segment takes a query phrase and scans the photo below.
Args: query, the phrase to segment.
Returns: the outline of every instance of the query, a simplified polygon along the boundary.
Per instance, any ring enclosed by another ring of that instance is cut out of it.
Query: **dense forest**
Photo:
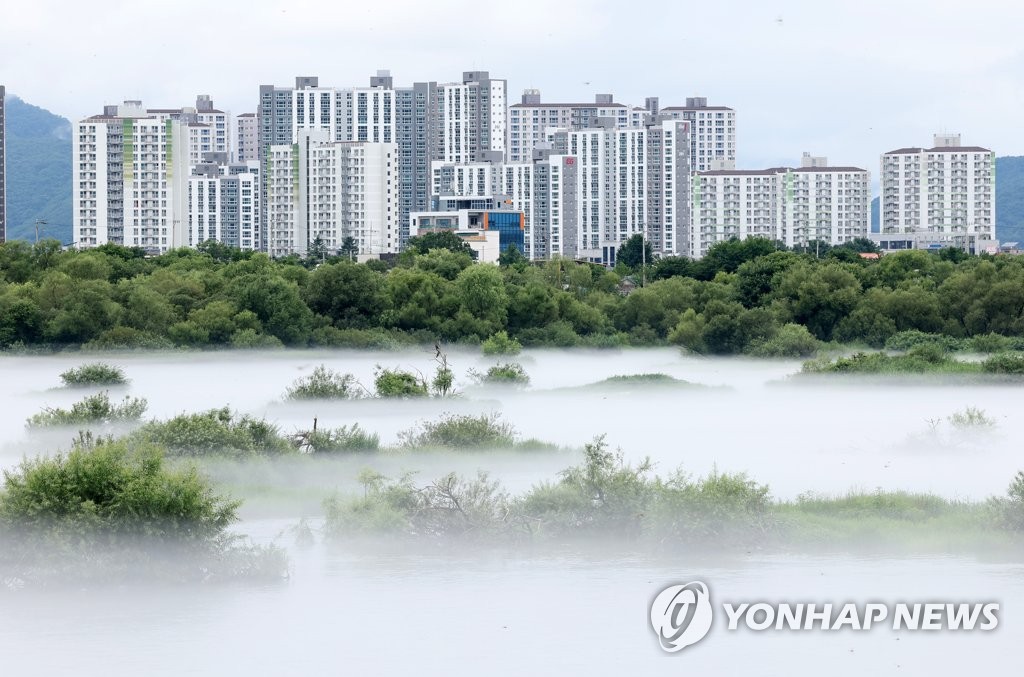
[[[0,346],[7,349],[224,347],[339,346],[383,348],[416,343],[451,342],[478,343],[502,331],[525,346],[614,346],[681,345],[696,354],[812,355],[823,341],[880,346],[907,332],[938,334],[961,340],[979,337],[1004,348],[1024,334],[1024,260],[1017,257],[969,257],[959,250],[890,254],[876,260],[860,256],[872,243],[862,240],[841,247],[797,252],[760,239],[720,243],[701,261],[665,257],[642,271],[628,267],[628,255],[615,271],[562,259],[531,265],[513,248],[502,255],[501,265],[475,264],[457,236],[446,234],[412,239],[409,250],[390,262],[354,263],[341,258],[272,260],[263,254],[233,250],[213,242],[151,258],[139,250],[109,245],[86,251],[62,251],[57,241],[0,244]]]

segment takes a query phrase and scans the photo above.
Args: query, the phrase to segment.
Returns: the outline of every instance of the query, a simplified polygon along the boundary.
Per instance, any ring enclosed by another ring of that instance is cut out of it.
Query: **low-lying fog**
[[[448,472],[486,470],[516,493],[580,460],[579,447],[601,433],[632,461],[651,456],[658,472],[744,471],[784,500],[808,491],[839,495],[850,490],[901,489],[978,500],[1001,493],[1024,463],[1019,451],[1018,388],[1002,385],[887,384],[819,378],[792,383],[799,362],[693,358],[668,349],[610,352],[531,350],[517,357],[532,381],[524,390],[480,388],[465,374],[496,362],[475,352],[449,352],[461,397],[445,400],[284,403],[285,388],[320,364],[351,374],[372,390],[374,366],[414,368],[429,376],[435,367],[432,352],[364,353],[351,351],[25,357],[0,356],[0,469],[11,469],[21,458],[68,448],[74,429],[26,431],[24,420],[44,407],[67,406],[93,390],[58,389],[62,370],[99,359],[123,367],[132,384],[110,392],[148,399],[150,419],[224,406],[270,420],[286,431],[357,423],[393,445],[402,430],[445,413],[500,412],[522,437],[556,443],[566,450],[359,455],[353,458],[210,463],[206,468],[228,492],[245,499],[237,531],[288,548],[292,578],[279,584],[0,591],[0,674],[283,674],[712,674],[944,674],[995,671],[1019,656],[1018,640],[1024,627],[1014,613],[1024,605],[1024,564],[1004,558],[812,555],[798,556],[760,552],[679,559],[613,550],[519,548],[348,548],[322,542],[301,548],[287,529],[305,516],[318,525],[323,497],[338,489],[354,492],[356,474],[367,465],[392,476],[414,469],[426,480]],[[727,633],[720,618],[704,642],[673,657],[662,653],[647,620],[647,604],[662,587],[692,580],[705,580],[722,601],[1000,601],[1004,608],[998,632]],[[661,373],[690,382],[694,387],[586,387],[613,375]],[[991,431],[962,433],[946,417],[972,406],[998,421]]]

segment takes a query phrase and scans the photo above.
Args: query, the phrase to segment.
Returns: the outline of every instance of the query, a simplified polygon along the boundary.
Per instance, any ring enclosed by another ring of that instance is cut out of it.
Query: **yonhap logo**
[[[684,584],[671,586],[661,591],[652,602],[650,612],[651,625],[658,636],[660,647],[667,652],[674,653],[698,642],[705,637],[711,628],[713,615],[708,587],[702,582],[697,581]]]

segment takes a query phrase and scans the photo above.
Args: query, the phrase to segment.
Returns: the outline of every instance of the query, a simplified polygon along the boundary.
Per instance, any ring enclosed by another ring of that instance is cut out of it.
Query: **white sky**
[[[545,101],[592,100],[594,92],[610,92],[621,102],[642,105],[645,96],[657,95],[665,107],[696,95],[737,109],[739,167],[746,168],[798,163],[802,150],[829,157],[831,164],[856,164],[877,173],[879,153],[898,147],[930,144],[933,132],[960,132],[965,143],[990,147],[1000,155],[1024,155],[1021,115],[1024,99],[1024,2],[996,0],[772,0],[757,2],[734,0],[653,0],[645,3],[601,0],[397,0],[371,1],[103,0],[96,2],[10,1],[0,12],[0,80],[9,92],[74,120],[102,111],[103,104],[138,98],[151,107],[191,106],[197,93],[211,94],[217,106],[235,113],[255,110],[259,84],[290,85],[295,75],[319,75],[322,86],[364,85],[377,69],[390,69],[398,86],[418,80],[459,81],[463,70],[484,70],[508,80],[510,101],[518,101],[522,88],[540,87]]]

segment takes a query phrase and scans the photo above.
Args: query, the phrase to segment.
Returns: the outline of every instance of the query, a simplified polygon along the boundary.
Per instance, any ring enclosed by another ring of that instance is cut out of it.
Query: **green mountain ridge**
[[[35,220],[46,220],[41,236],[59,239],[63,242],[70,242],[72,237],[72,161],[71,122],[9,94],[6,101],[6,159],[8,239],[35,240]]]

